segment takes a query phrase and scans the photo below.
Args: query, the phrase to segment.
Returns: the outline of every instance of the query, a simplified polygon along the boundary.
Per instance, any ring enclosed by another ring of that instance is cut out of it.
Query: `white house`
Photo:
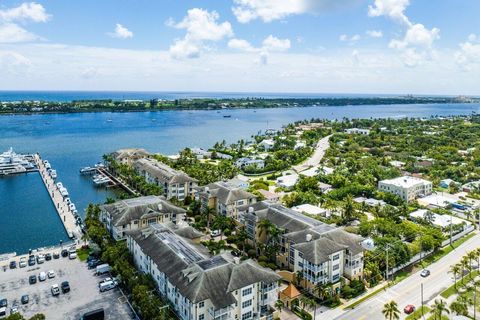
[[[267,151],[273,148],[273,147],[275,143],[273,139],[265,139],[258,144],[258,145],[261,149],[262,148]]]
[[[288,189],[289,189],[293,188],[298,181],[299,179],[299,175],[295,174],[290,174],[292,175],[285,175],[280,177],[276,179],[276,184],[278,187],[282,187]]]
[[[407,202],[412,201],[419,197],[423,197],[432,194],[432,183],[429,181],[409,176],[404,176],[402,177],[380,181],[378,184],[378,189],[381,191],[391,193],[397,195]]]
[[[370,130],[369,129],[353,128],[348,128],[350,129],[345,129],[345,133],[350,134],[368,135],[370,134]]]

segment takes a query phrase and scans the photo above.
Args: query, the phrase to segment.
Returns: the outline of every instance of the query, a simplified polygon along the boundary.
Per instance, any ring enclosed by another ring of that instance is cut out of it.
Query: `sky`
[[[400,94],[480,95],[480,1],[476,0],[162,0],[68,0],[50,0],[31,2],[0,0],[0,90],[86,90],[165,91],[252,92]]]

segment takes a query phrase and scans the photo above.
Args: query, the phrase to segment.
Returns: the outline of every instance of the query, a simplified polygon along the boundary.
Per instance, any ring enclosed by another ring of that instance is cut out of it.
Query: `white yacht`
[[[13,151],[13,148],[10,148],[9,150],[0,154],[0,175],[4,175],[16,173],[21,173],[34,168],[34,166],[31,162],[27,160],[25,155],[18,154]]]
[[[54,169],[50,170],[50,175],[52,179],[56,179],[57,178],[57,174],[56,170],[52,170]]]
[[[59,189],[59,190],[62,196],[64,197],[68,197],[69,195],[69,194],[66,188],[64,187],[60,188]]]

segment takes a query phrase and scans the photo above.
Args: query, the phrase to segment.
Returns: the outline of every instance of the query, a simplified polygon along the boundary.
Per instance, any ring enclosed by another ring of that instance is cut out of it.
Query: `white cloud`
[[[477,35],[472,33],[472,35],[471,33],[468,37],[468,41],[473,42],[478,42],[476,41],[480,40],[478,36]]]
[[[464,71],[471,71],[473,66],[480,64],[480,44],[476,43],[477,37],[470,35],[467,42],[462,43],[459,45],[460,49],[455,52],[454,56],[456,64]]]
[[[374,5],[369,7],[368,15],[372,17],[385,16],[406,27],[406,32],[403,39],[392,39],[389,44],[389,48],[397,50],[404,63],[408,67],[414,67],[420,65],[425,61],[434,59],[435,53],[433,46],[435,40],[439,39],[440,30],[437,28],[427,29],[422,23],[412,23],[409,18],[405,15],[405,11],[410,4],[409,0],[375,0]]]
[[[291,43],[289,39],[280,39],[271,35],[268,36],[268,37],[264,39],[262,43],[263,47],[264,50],[269,51],[284,51],[288,50],[291,46]]]
[[[237,38],[229,40],[228,45],[229,48],[242,51],[251,52],[255,52],[258,50],[252,46],[249,42],[243,39],[235,39]]]
[[[39,37],[20,26],[17,22],[46,22],[50,17],[46,12],[43,6],[34,2],[22,3],[20,6],[8,9],[4,9],[0,10],[0,43],[10,43],[34,41],[40,39]]]
[[[112,33],[109,33],[110,36],[116,38],[125,39],[132,38],[133,36],[133,32],[132,32],[121,24],[117,23],[115,29],[116,30]]]
[[[39,39],[37,36],[29,32],[16,24],[12,23],[6,23],[4,24],[0,24],[0,43],[7,43],[26,42],[35,40]]]
[[[247,23],[256,19],[260,19],[266,22],[282,19],[288,16],[309,13],[316,13],[348,5],[357,2],[357,0],[234,0],[234,6],[232,10],[237,19],[241,23]]]
[[[367,30],[366,33],[369,37],[376,38],[382,38],[383,36],[383,32],[380,30]]]
[[[406,9],[409,5],[409,0],[375,0],[374,4],[373,6],[369,5],[368,15],[372,17],[386,16],[396,21],[407,25],[411,24],[408,18],[404,13]]]
[[[478,79],[471,74],[480,74],[480,63],[471,65],[471,73],[462,72],[453,59],[450,51],[439,49],[437,58],[429,63],[419,65],[415,69],[405,68],[403,61],[396,59],[397,53],[393,51],[373,49],[363,49],[358,53],[359,63],[355,63],[355,55],[351,48],[308,53],[288,52],[254,53],[238,51],[214,51],[195,60],[190,59],[182,60],[172,59],[168,50],[138,50],[64,45],[23,43],[19,44],[2,44],[2,51],[14,52],[0,57],[0,68],[2,72],[0,87],[5,90],[133,90],[154,91],[160,89],[167,91],[207,91],[214,87],[217,91],[261,92],[340,92],[414,94],[479,94]],[[259,63],[269,63],[259,72]],[[7,68],[12,71],[3,72]]]
[[[352,35],[351,37],[345,34],[343,34],[339,36],[339,40],[343,42],[350,42],[348,43],[352,44],[360,40],[361,38],[362,37],[358,34]]]
[[[3,74],[10,74],[17,75],[21,74],[22,75],[26,73],[32,64],[30,60],[21,54],[13,51],[0,51],[0,68]]]
[[[291,41],[288,39],[281,39],[276,37],[271,34],[262,41],[262,46],[257,48],[252,45],[247,41],[242,39],[231,39],[228,44],[229,48],[245,52],[250,52],[259,53],[258,59],[255,60],[258,64],[263,65],[269,64],[268,63],[269,52],[283,52],[288,50],[291,46]]]
[[[219,18],[219,14],[215,11],[210,12],[206,10],[197,8],[189,9],[187,15],[183,19],[183,20],[177,23],[172,19],[167,20],[166,24],[171,27],[186,30],[186,34],[183,39],[177,39],[170,48],[173,57],[178,58],[189,58],[198,57],[202,51],[206,49],[204,42],[207,41],[218,41],[224,38],[233,36],[233,31],[230,23],[226,21],[221,23],[216,22]]]
[[[45,8],[40,4],[33,2],[23,3],[20,6],[8,9],[0,10],[0,21],[12,22],[13,21],[22,21],[43,22],[47,22],[51,16],[46,13]]]

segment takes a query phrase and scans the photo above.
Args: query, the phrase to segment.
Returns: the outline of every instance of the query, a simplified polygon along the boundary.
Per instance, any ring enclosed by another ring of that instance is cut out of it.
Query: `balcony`
[[[227,320],[231,318],[230,316],[230,312],[232,309],[232,307],[230,306],[225,308],[214,310],[213,308],[209,308],[208,311],[209,315],[215,320]]]

